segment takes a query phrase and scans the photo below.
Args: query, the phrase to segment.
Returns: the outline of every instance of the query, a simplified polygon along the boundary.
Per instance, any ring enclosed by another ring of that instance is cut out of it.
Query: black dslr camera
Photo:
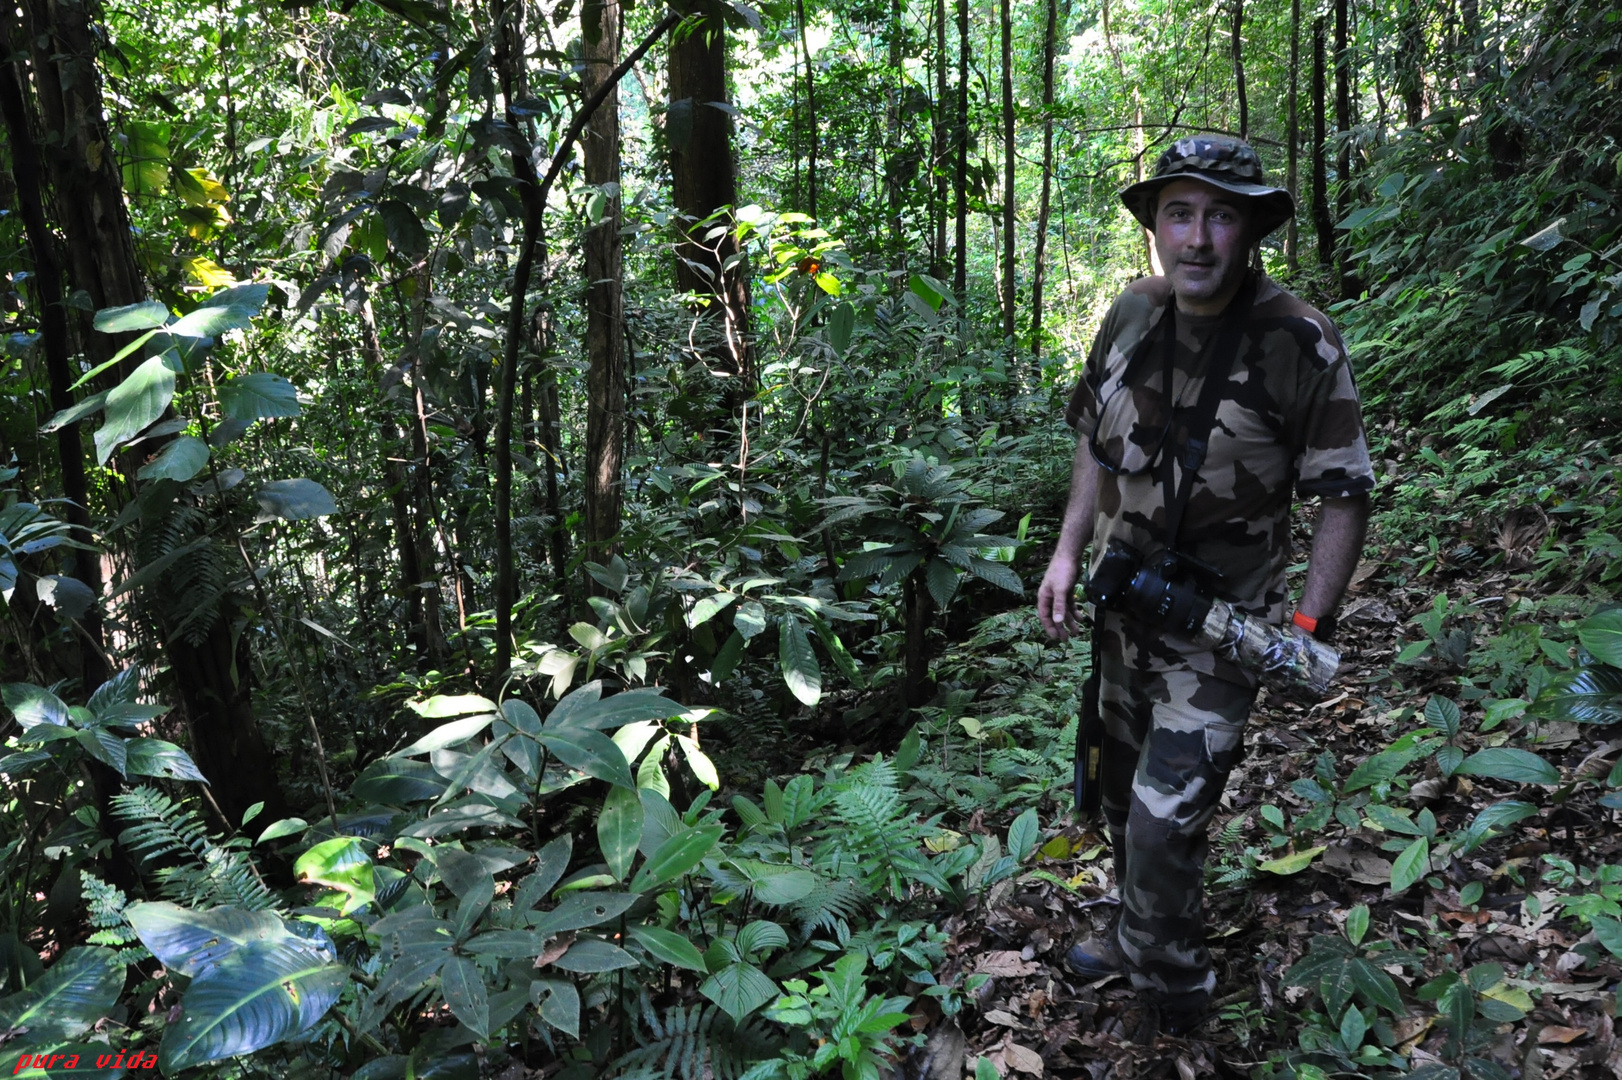
[[[1202,587],[1199,577],[1220,578],[1217,570],[1187,556],[1165,549],[1148,556],[1121,540],[1113,539],[1086,585],[1087,599],[1102,609],[1119,612],[1188,637],[1200,628],[1211,608],[1211,592]]]

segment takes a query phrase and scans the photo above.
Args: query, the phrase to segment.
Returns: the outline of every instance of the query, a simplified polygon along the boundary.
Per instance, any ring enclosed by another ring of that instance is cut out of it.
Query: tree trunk
[[[1233,0],[1231,39],[1231,50],[1239,115],[1238,131],[1241,139],[1248,139],[1249,116],[1245,72],[1243,59],[1242,42],[1244,7],[1244,0]]]
[[[1141,183],[1145,177],[1144,157],[1145,153],[1144,116],[1141,89],[1136,79],[1129,80],[1124,69],[1124,63],[1112,31],[1109,0],[1103,0],[1101,7],[1101,20],[1106,46],[1112,57],[1123,90],[1130,88],[1134,118],[1132,129],[1134,152],[1134,181]],[[1145,256],[1145,264],[1152,274],[1159,275],[1163,272],[1154,243],[1152,230],[1144,228],[1141,233]]]
[[[606,563],[615,549],[622,513],[623,489],[620,476],[624,449],[626,404],[624,361],[620,171],[620,137],[617,89],[610,89],[588,123],[583,137],[586,182],[604,193],[602,217],[591,225],[583,241],[586,277],[586,339],[588,360],[584,540],[590,558]],[[583,51],[585,92],[589,95],[603,85],[618,62],[621,11],[618,0],[589,0],[582,18],[598,24],[595,42],[588,24]]]
[[[725,67],[726,33],[720,18],[707,18],[703,24],[670,45],[666,134],[670,150],[673,203],[689,221],[688,242],[678,245],[676,265],[676,289],[715,298],[707,314],[718,342],[708,350],[720,369],[735,380],[728,396],[734,411],[752,394],[756,384],[750,328],[747,276],[731,257],[739,252],[731,230],[715,241],[703,238],[713,223],[696,225],[737,202],[736,174],[732,152],[730,115],[714,104],[728,102]]]
[[[907,623],[904,645],[904,696],[907,707],[920,708],[933,696],[934,686],[929,676],[928,631],[933,621],[934,601],[920,568],[904,578],[904,601]]]
[[[1350,194],[1349,186],[1351,158],[1350,139],[1346,137],[1351,128],[1351,80],[1349,40],[1349,0],[1334,0],[1334,42],[1333,62],[1335,77],[1335,111],[1336,131],[1339,136],[1336,158],[1336,197],[1334,203],[1334,217],[1338,220],[1348,214]],[[1345,293],[1345,251],[1337,251],[1336,269],[1343,298]]]
[[[1300,0],[1291,0],[1290,49],[1288,98],[1287,163],[1286,187],[1299,206],[1299,112],[1298,108],[1299,86]],[[1299,233],[1298,214],[1291,217],[1286,224],[1286,259],[1289,272],[1294,273],[1299,267]]]
[[[22,6],[32,55],[32,70],[50,173],[73,286],[88,293],[93,309],[136,303],[147,295],[132,243],[132,233],[112,137],[106,123],[97,60],[97,40],[85,0],[26,0]],[[172,637],[164,643],[171,673],[193,734],[194,759],[229,814],[263,799],[272,813],[285,805],[252,707],[246,658],[250,635],[233,633],[234,609],[213,620],[199,646]],[[80,330],[87,358],[96,363],[110,358],[129,336],[95,333],[86,312]],[[118,378],[132,370],[139,357],[128,358],[118,367]]]
[[[934,15],[935,88],[932,133],[931,175],[933,179],[932,219],[934,244],[931,274],[939,280],[945,280],[950,272],[947,258],[946,236],[948,212],[948,148],[951,144],[948,69],[948,56],[946,46],[946,26],[947,10],[945,0],[935,0]]]
[[[1013,84],[1011,0],[1000,0],[1002,79],[1003,142],[1004,146],[1002,277],[1003,329],[1006,350],[1012,353],[1017,332],[1017,307],[1016,246],[1017,236],[1016,143],[1016,120]],[[1009,383],[1011,392],[1015,384]]]
[[[1327,189],[1327,129],[1326,27],[1324,18],[1320,16],[1313,21],[1313,64],[1312,87],[1313,107],[1312,184],[1312,209],[1319,266],[1327,269],[1335,266],[1334,220],[1331,215]]]
[[[968,0],[957,0],[956,17],[958,41],[957,88],[955,116],[956,136],[954,171],[955,214],[953,288],[958,306],[959,318],[963,317],[966,302],[967,244],[967,168],[969,135],[968,112],[968,74],[970,51]]]
[[[804,0],[796,0],[797,20],[800,43],[805,70],[805,83],[809,139],[807,172],[808,184],[808,207],[806,211],[813,218],[818,217],[818,168],[819,134],[815,95],[815,83],[807,34]]]
[[[1039,361],[1041,350],[1042,311],[1045,280],[1045,259],[1047,234],[1050,220],[1053,146],[1054,73],[1057,30],[1057,0],[1047,0],[1043,50],[1043,141],[1042,174],[1032,271],[1031,300],[1031,354],[1034,360]],[[1035,377],[1040,380],[1040,362],[1033,364]]]
[[[53,410],[60,411],[73,406],[72,346],[56,246],[57,238],[49,227],[44,204],[45,177],[26,96],[26,75],[15,61],[0,68],[0,103],[8,138],[16,198],[32,260],[34,292],[37,299]],[[79,679],[86,694],[92,691],[111,676],[103,648],[101,601],[103,585],[99,553],[65,549],[64,569],[88,588],[95,599],[79,622],[86,634],[79,647]],[[93,543],[80,423],[72,423],[57,431],[57,447],[68,521],[75,527],[77,541]],[[7,52],[15,57],[17,50],[8,43]],[[10,27],[0,40],[11,40]]]
[[[1412,0],[1400,14],[1399,43],[1396,61],[1396,77],[1398,93],[1402,98],[1406,123],[1411,128],[1417,127],[1423,120],[1425,111],[1424,74],[1425,52],[1423,12],[1416,0]]]
[[[907,261],[903,234],[904,170],[908,154],[903,148],[902,99],[905,79],[903,46],[905,34],[901,0],[891,0],[887,50],[885,130],[886,134],[885,194],[889,220],[890,267],[895,270],[905,269]]]

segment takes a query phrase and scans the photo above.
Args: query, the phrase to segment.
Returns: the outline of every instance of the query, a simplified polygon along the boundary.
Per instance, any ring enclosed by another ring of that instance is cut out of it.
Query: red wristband
[[[1319,624],[1319,620],[1306,616],[1297,610],[1292,616],[1292,620],[1293,624],[1305,630],[1307,633],[1315,635]]]

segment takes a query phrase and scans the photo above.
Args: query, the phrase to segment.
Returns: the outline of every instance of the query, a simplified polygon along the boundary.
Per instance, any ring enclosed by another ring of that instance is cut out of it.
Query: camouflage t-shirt
[[[1213,592],[1245,611],[1281,623],[1287,600],[1285,573],[1291,559],[1289,516],[1292,488],[1304,497],[1345,498],[1371,491],[1374,481],[1352,369],[1335,328],[1325,316],[1263,276],[1211,431],[1206,459],[1198,471],[1182,520],[1179,550],[1221,571]],[[1136,280],[1117,300],[1105,318],[1066,411],[1066,420],[1086,440],[1103,412],[1097,435],[1107,461],[1134,470],[1156,455],[1167,418],[1162,341],[1157,333],[1124,388],[1121,380],[1140,342],[1160,325],[1170,293],[1165,277]],[[1164,547],[1164,468],[1158,466],[1139,476],[1122,476],[1100,471],[1092,566],[1116,537],[1147,553]],[[1178,314],[1171,397],[1175,417],[1161,453],[1176,460],[1187,438],[1185,425],[1199,398],[1210,347],[1223,317]],[[1120,628],[1143,643],[1135,667],[1160,671],[1179,665],[1251,685],[1256,681],[1236,666],[1179,638],[1142,636]],[[1174,484],[1181,484],[1181,462],[1173,466]]]

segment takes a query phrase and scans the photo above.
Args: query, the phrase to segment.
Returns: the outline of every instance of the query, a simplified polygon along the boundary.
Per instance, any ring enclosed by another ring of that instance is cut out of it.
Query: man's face
[[[1218,315],[1241,286],[1247,266],[1249,220],[1244,198],[1191,178],[1174,181],[1161,190],[1156,215],[1155,244],[1162,264],[1171,283],[1181,311],[1196,315]]]

